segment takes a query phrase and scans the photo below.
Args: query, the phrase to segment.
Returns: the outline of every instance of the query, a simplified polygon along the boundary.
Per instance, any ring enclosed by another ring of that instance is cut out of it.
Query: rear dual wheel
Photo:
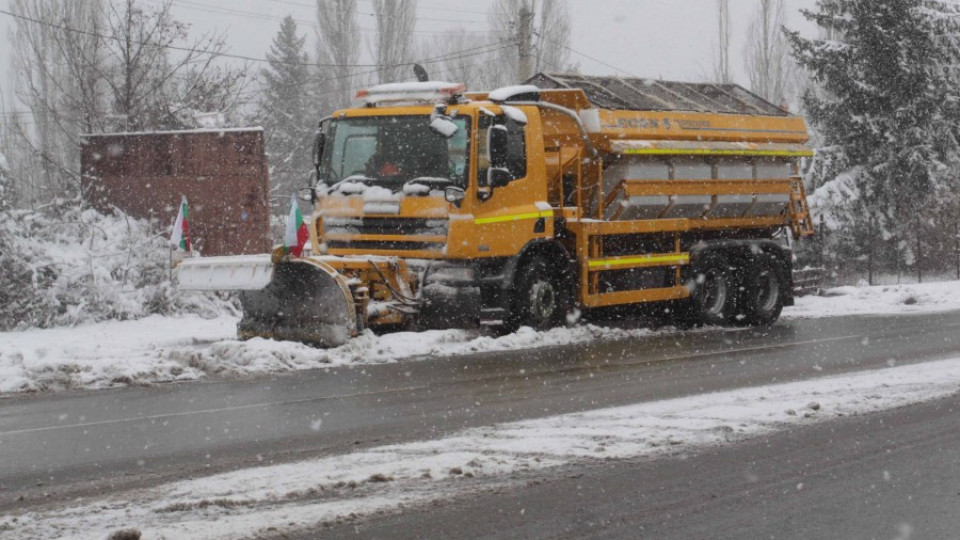
[[[778,319],[782,310],[785,292],[785,283],[776,261],[769,255],[763,254],[747,259],[732,260],[723,254],[715,252],[701,255],[696,262],[693,270],[694,282],[689,317],[694,323],[720,326],[733,324],[740,325],[763,326],[771,324]]]
[[[735,268],[731,264],[727,257],[720,253],[707,253],[698,258],[693,270],[694,279],[691,311],[690,315],[695,323],[710,325],[725,325],[731,322],[736,312],[739,284],[736,278]]]
[[[785,292],[785,281],[782,276],[779,266],[773,258],[765,253],[752,260],[745,270],[739,304],[743,323],[753,326],[768,326],[777,320],[782,312]]]

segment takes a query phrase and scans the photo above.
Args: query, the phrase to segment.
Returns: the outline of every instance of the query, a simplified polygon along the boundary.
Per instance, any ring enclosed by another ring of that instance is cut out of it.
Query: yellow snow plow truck
[[[238,329],[241,338],[258,336],[336,346],[366,328],[447,327],[471,324],[494,325],[509,330],[525,325],[540,329],[563,324],[571,312],[650,304],[680,323],[767,325],[778,319],[783,306],[793,303],[790,239],[812,235],[813,229],[798,168],[799,159],[812,154],[804,121],[737,86],[541,73],[522,85],[481,93],[466,93],[463,85],[432,81],[380,85],[358,92],[359,106],[339,111],[321,122],[314,149],[317,182],[300,196],[315,206],[309,221],[310,244],[301,256],[285,255],[281,248],[270,255],[189,259],[177,271],[183,289],[240,290],[243,316]]]

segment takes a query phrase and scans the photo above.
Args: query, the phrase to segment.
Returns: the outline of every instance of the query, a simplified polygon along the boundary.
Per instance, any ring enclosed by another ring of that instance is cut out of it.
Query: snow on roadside
[[[465,430],[446,438],[378,447],[354,453],[280,465],[260,467],[166,484],[140,491],[80,500],[65,508],[34,511],[0,518],[0,538],[79,538],[104,537],[112,530],[136,526],[149,538],[230,538],[307,527],[345,517],[398,509],[402,505],[419,504],[511,482],[516,476],[562,465],[600,459],[647,458],[688,453],[700,448],[728,443],[794,426],[844,416],[864,414],[944,397],[960,391],[960,358],[798,382],[743,389],[521,421]]]
[[[319,349],[296,343],[257,339],[242,342],[235,339],[236,318],[226,315],[211,320],[192,315],[179,317],[153,316],[135,321],[111,321],[74,327],[0,333],[0,393],[54,390],[73,388],[93,389],[114,386],[192,380],[213,375],[229,377],[347,365],[386,363],[417,358],[454,356],[473,353],[516,350],[650,336],[655,332],[647,329],[621,329],[588,324],[539,332],[526,328],[502,337],[483,336],[472,330],[440,330],[415,333],[403,332],[377,336],[370,331],[336,349]],[[864,314],[932,313],[960,309],[960,282],[951,282],[865,287],[843,287],[827,290],[828,296],[799,298],[796,306],[784,310],[784,319],[808,318]]]
[[[453,356],[477,352],[514,350],[580,343],[601,339],[621,339],[651,334],[647,329],[627,330],[586,325],[540,332],[527,328],[503,337],[480,336],[477,331],[455,329],[418,332],[402,332],[378,336],[368,331],[339,348],[320,349],[297,343],[258,339],[240,341],[235,339],[237,318],[225,315],[214,319],[203,319],[196,316],[168,317],[154,316],[134,321],[114,321],[63,328],[0,333],[0,393],[86,388],[91,389],[134,384],[146,385],[163,382],[192,380],[212,375],[230,377],[347,365],[385,363],[417,357]]]
[[[416,332],[402,332],[380,335],[368,331],[342,346],[331,349],[319,349],[292,342],[279,342],[257,338],[247,341],[228,340],[213,344],[191,361],[196,365],[201,365],[207,372],[234,375],[240,375],[335,366],[386,363],[417,358],[458,356],[471,353],[522,350],[590,342],[597,340],[614,340],[653,334],[649,329],[620,329],[589,325],[570,328],[559,328],[541,332],[525,327],[512,334],[498,337],[479,335],[477,331],[457,329]]]
[[[927,313],[934,313],[955,310],[960,310],[960,280],[933,283],[869,286],[850,286],[838,287],[826,290],[823,296],[810,296],[798,298],[795,306],[784,309],[783,317],[787,319],[829,317],[834,316]]]
[[[0,333],[0,393],[75,388],[99,388],[117,385],[198,379],[204,375],[202,371],[173,355],[170,351],[201,346],[210,342],[231,338],[235,335],[236,320],[230,317],[207,319],[194,315],[171,317],[155,315],[130,321],[109,321],[64,328],[26,330]]]

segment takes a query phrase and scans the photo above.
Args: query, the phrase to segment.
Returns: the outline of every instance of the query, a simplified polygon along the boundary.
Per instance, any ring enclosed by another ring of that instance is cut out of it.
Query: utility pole
[[[534,17],[534,13],[524,4],[521,8],[519,14],[518,44],[519,58],[519,63],[518,67],[520,82],[528,80],[533,75],[532,54],[532,25]]]

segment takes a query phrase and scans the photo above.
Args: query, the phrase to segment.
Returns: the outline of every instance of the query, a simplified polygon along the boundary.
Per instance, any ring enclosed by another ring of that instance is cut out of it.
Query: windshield
[[[334,190],[345,184],[358,182],[368,185],[377,185],[397,192],[406,184],[420,184],[433,188],[452,186],[466,187],[467,177],[469,118],[461,116],[451,119],[459,130],[449,139],[430,128],[430,116],[386,116],[338,119],[331,122],[320,172],[320,183]]]

